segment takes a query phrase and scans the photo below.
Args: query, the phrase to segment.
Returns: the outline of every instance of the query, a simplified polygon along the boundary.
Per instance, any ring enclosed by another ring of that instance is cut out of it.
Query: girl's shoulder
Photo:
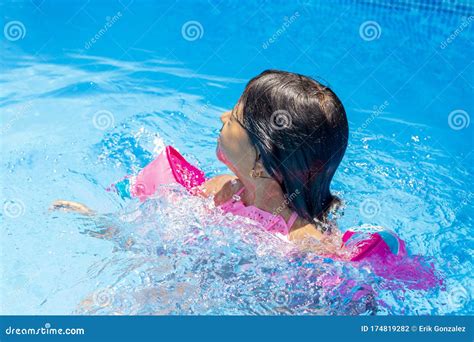
[[[317,228],[312,224],[300,218],[298,218],[294,225],[289,233],[289,241],[299,241],[307,239],[309,237],[315,238],[318,240],[322,240],[323,234],[317,230]]]

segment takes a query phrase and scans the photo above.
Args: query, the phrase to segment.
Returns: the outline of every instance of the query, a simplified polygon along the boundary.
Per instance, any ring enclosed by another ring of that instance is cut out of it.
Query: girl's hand
[[[215,205],[218,206],[223,203],[230,199],[243,185],[236,176],[230,175],[219,175],[205,182],[200,188],[202,195],[206,197],[213,195],[214,199]]]
[[[231,180],[227,180],[222,186],[220,190],[215,194],[214,199],[215,205],[218,206],[226,202],[232,198],[235,193],[243,187],[243,185],[237,178]]]
[[[54,202],[53,202],[51,208],[50,206],[50,210],[61,210],[69,212],[74,212],[79,213],[85,215],[93,215],[96,213],[95,212],[83,204],[82,204],[78,202],[62,200],[58,200]]]

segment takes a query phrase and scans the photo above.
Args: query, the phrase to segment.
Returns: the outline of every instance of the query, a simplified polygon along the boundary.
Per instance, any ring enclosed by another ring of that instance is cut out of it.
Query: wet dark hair
[[[259,153],[263,165],[267,172],[280,184],[291,209],[323,231],[328,231],[327,221],[329,212],[340,204],[340,200],[330,192],[330,183],[344,155],[348,141],[348,124],[344,107],[339,99],[332,90],[309,77],[293,73],[268,69],[248,82],[239,102],[243,109],[242,123],[248,131],[250,139]]]

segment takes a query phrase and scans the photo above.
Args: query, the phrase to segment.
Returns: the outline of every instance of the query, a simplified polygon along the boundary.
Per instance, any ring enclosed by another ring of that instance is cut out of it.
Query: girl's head
[[[331,207],[340,201],[330,193],[330,184],[335,172],[341,161],[346,150],[348,139],[348,124],[344,108],[340,100],[331,89],[306,76],[288,72],[268,70],[255,77],[248,83],[244,92],[233,110],[222,115],[223,127],[218,141],[217,156],[241,179],[248,184],[254,184],[257,189],[261,181],[276,182],[288,201],[289,207],[311,223],[324,222]]]

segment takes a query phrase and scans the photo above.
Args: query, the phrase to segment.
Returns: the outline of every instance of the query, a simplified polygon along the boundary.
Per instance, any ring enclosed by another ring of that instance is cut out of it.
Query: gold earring
[[[252,169],[249,174],[251,178],[257,178],[261,177],[262,173],[260,170],[258,173],[253,169]]]

